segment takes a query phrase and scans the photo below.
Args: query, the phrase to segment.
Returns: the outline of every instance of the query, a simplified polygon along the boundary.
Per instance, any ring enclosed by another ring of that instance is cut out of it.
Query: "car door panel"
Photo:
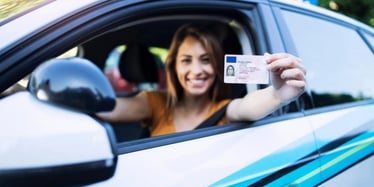
[[[100,183],[100,185],[108,186],[119,184],[127,186],[144,186],[148,185],[163,186],[224,186],[237,184],[241,184],[249,185],[258,183],[265,184],[269,184],[280,178],[279,174],[284,175],[293,171],[293,167],[299,170],[295,175],[302,176],[303,167],[316,158],[316,147],[314,141],[312,128],[306,121],[301,118],[297,118],[291,120],[276,122],[212,136],[160,146],[153,148],[119,155],[117,169],[114,177],[109,181]],[[280,181],[287,185],[295,179],[287,177]]]
[[[322,181],[327,181],[332,178],[341,173],[345,173],[354,168],[354,165],[372,156],[374,152],[374,119],[372,115],[374,111],[374,106],[370,105],[365,106],[358,106],[332,112],[327,112],[315,115],[310,118],[311,122],[316,130],[315,133],[318,145],[321,152],[321,156],[320,160],[321,164],[321,169],[320,169]],[[356,175],[347,176],[345,175],[344,181],[359,181]],[[368,167],[365,172],[360,175],[365,178],[365,173],[374,173],[374,167]],[[330,185],[334,182],[329,182],[325,183]]]

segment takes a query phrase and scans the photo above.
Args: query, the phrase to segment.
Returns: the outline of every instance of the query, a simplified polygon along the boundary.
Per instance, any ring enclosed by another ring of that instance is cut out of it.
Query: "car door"
[[[105,181],[94,184],[100,186],[217,186],[240,185],[246,186],[314,184],[319,180],[318,172],[305,178],[305,172],[313,172],[319,165],[315,161],[319,156],[313,134],[314,130],[310,124],[304,117],[303,108],[308,105],[308,94],[304,94],[299,100],[278,110],[261,121],[236,123],[162,136],[131,140],[117,143],[117,165],[113,177]],[[99,45],[88,45],[97,38],[104,42],[114,38],[99,38],[103,35],[108,36],[118,30],[145,22],[152,23],[160,19],[166,22],[175,19],[180,20],[208,21],[212,20],[226,23],[234,30],[243,54],[258,54],[290,51],[283,45],[281,37],[270,7],[267,1],[242,2],[232,1],[104,1],[89,6],[44,27],[39,34],[34,35],[10,46],[8,53],[1,55],[2,62],[11,70],[1,76],[1,82],[8,86],[24,76],[42,62],[48,59],[53,58],[73,47],[85,47],[86,51],[77,54],[94,61],[100,68],[107,54],[101,51],[108,51],[113,43],[95,43]],[[246,85],[247,93],[267,85]],[[149,38],[156,37],[149,34]]]
[[[306,116],[313,126],[321,156],[318,160],[321,164],[320,169],[322,182],[321,186],[365,186],[373,182],[372,174],[374,170],[373,154],[374,150],[373,134],[374,130],[373,115],[373,104],[372,71],[374,67],[374,60],[373,49],[369,42],[373,40],[374,34],[373,29],[347,18],[332,14],[323,14],[322,10],[315,12],[302,11],[279,5],[276,5],[277,18],[283,21],[284,27],[291,39],[289,43],[294,44],[308,70],[308,85],[316,108],[306,110]],[[300,29],[300,24],[306,25]]]

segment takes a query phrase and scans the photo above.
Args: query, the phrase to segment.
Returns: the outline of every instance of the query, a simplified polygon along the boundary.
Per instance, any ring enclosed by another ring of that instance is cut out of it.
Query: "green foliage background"
[[[46,1],[47,0],[0,0],[0,21],[6,18],[16,14],[24,10]]]
[[[374,27],[374,0],[318,0],[318,5],[325,8],[338,12],[353,18],[365,23],[371,26],[372,27]],[[337,5],[335,10],[333,8],[334,2]]]

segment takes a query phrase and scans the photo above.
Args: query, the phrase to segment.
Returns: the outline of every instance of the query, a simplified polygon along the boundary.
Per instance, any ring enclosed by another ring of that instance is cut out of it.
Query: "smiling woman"
[[[305,70],[301,64],[300,60],[289,54],[275,54],[267,56],[268,60],[269,70],[273,73],[272,77],[274,85],[247,95],[242,98],[231,100],[228,91],[229,86],[223,83],[223,49],[217,34],[210,29],[209,24],[184,24],[176,32],[173,37],[166,60],[167,90],[162,92],[158,91],[145,91],[132,98],[117,98],[117,103],[115,109],[109,113],[100,113],[99,116],[111,122],[120,122],[143,121],[149,129],[152,136],[156,136],[192,130],[198,127],[211,116],[223,107],[227,105],[228,109],[225,114],[213,125],[221,125],[231,121],[237,121],[256,120],[265,116],[284,104],[295,99],[304,91],[305,83]],[[253,110],[253,108],[258,108],[258,110]]]

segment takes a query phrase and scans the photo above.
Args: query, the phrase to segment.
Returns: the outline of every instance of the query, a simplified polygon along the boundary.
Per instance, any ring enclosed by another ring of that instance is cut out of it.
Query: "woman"
[[[300,59],[288,54],[266,54],[267,58],[268,68],[271,73],[272,86],[248,94],[242,98],[230,100],[228,92],[228,85],[223,83],[223,54],[221,46],[219,42],[214,35],[206,27],[199,25],[184,25],[174,35],[166,62],[167,84],[168,89],[166,92],[150,91],[143,92],[132,98],[118,98],[115,109],[111,113],[99,114],[100,117],[111,122],[120,122],[143,121],[150,130],[151,136],[155,136],[177,132],[192,130],[216,111],[226,104],[228,104],[227,110],[225,116],[219,121],[217,125],[223,124],[229,121],[247,121],[260,119],[276,109],[293,100],[303,93],[306,84],[305,79],[305,70],[301,63]]]

